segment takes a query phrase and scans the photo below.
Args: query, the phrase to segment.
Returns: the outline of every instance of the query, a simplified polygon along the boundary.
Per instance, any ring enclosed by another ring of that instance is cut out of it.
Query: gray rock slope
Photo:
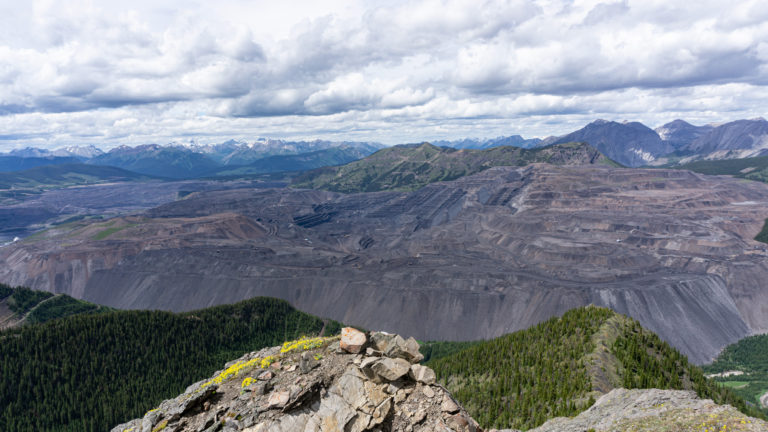
[[[689,145],[694,141],[714,129],[713,125],[695,126],[683,120],[677,119],[654,130],[664,142],[668,143],[676,150],[683,148]]]
[[[693,391],[663,390],[654,389],[642,390],[628,390],[619,388],[599,398],[592,407],[573,418],[555,418],[528,432],[582,432],[590,430],[597,432],[619,432],[632,431],[643,432],[720,431],[732,431],[755,432],[768,430],[768,423],[762,420],[745,416],[730,405],[718,405],[710,400],[699,399]]]
[[[696,154],[698,158],[715,159],[725,159],[750,157],[764,155],[768,150],[768,121],[760,118],[748,120],[739,120],[723,124],[715,128],[693,141],[682,149]]]
[[[527,327],[587,303],[605,306],[635,318],[699,364],[710,360],[722,347],[750,334],[768,331],[768,255],[763,244],[753,241],[768,214],[768,185],[674,170],[622,169],[586,167],[557,167],[542,164],[521,168],[496,168],[452,182],[436,183],[414,192],[389,192],[347,195],[307,190],[237,190],[201,193],[157,208],[140,217],[50,233],[0,249],[0,282],[70,294],[94,302],[120,308],[190,310],[262,295],[284,298],[303,311],[357,325],[415,336],[422,340],[465,340],[494,337]],[[107,228],[115,233],[102,237]]]

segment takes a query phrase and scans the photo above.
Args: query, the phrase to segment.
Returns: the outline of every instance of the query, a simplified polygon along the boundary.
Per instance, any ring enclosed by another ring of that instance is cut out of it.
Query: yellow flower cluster
[[[254,358],[246,362],[238,362],[232,365],[212,379],[202,384],[198,391],[212,384],[220,384],[226,380],[237,375],[245,369],[252,368],[257,365],[264,369],[268,367],[274,362],[283,356],[268,356],[264,358]],[[339,337],[335,337],[315,337],[313,338],[303,337],[298,340],[283,343],[280,353],[284,354],[297,349],[306,350],[317,348],[321,346],[328,341]],[[243,387],[252,384],[245,384],[250,378],[246,378],[243,382]],[[314,357],[318,360],[323,357],[319,355]]]
[[[264,369],[268,367],[275,361],[275,357],[273,356],[268,356],[261,360],[260,365],[261,368]]]
[[[733,430],[733,425],[744,424],[750,424],[752,420],[748,420],[744,418],[738,419],[728,419],[718,420],[718,414],[710,414],[709,416],[710,420],[705,421],[700,424],[700,431],[705,432],[722,432],[726,431]],[[735,421],[738,420],[738,423]]]
[[[332,339],[332,338],[315,337],[313,338],[303,337],[299,339],[294,341],[289,341],[282,344],[281,353],[286,353],[296,349],[307,350],[316,348],[322,346],[325,341]]]
[[[241,385],[242,388],[248,387],[249,386],[255,382],[257,381],[255,379],[251,377],[248,377],[244,379]]]
[[[202,384],[201,388],[204,388],[212,384],[220,384],[227,379],[235,376],[239,373],[244,369],[251,368],[255,366],[262,359],[255,358],[246,362],[238,362],[232,365],[215,377],[206,383]]]

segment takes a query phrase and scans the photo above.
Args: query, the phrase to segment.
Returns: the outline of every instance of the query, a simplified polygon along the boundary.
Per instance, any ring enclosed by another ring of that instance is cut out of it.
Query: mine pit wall
[[[738,263],[725,274],[725,283],[732,298],[739,311],[740,315],[750,328],[753,334],[759,334],[768,333],[768,306],[765,289],[755,289],[755,287],[763,287],[768,288],[768,282],[765,277],[768,272],[768,262],[763,261]]]
[[[495,337],[531,326],[573,308],[590,304],[606,306],[637,319],[642,325],[658,334],[696,363],[708,363],[724,346],[752,333],[727,291],[723,280],[717,276],[669,276],[662,280],[640,280],[598,285],[591,288],[542,286],[531,289],[508,289],[498,292],[459,290],[409,286],[398,289],[383,283],[360,278],[314,277],[299,274],[292,278],[275,279],[232,277],[196,274],[183,275],[151,271],[142,272],[113,270],[95,271],[86,286],[83,299],[118,308],[141,309],[169,309],[185,311],[234,302],[256,296],[269,296],[285,299],[301,310],[347,323],[412,336],[422,340],[469,340]]]

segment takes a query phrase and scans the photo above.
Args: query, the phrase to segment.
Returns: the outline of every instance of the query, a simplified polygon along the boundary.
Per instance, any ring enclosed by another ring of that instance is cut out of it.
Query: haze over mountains
[[[109,165],[143,174],[171,178],[195,178],[205,176],[258,174],[282,171],[301,171],[333,165],[340,165],[360,159],[386,147],[381,144],[369,142],[293,141],[260,139],[253,142],[230,140],[218,144],[172,143],[164,146],[153,144],[117,147],[105,152],[93,146],[82,147],[72,146],[55,150],[28,148],[14,150],[0,157],[0,171],[22,170],[42,165],[80,162],[99,165]],[[503,146],[533,148],[568,142],[586,142],[614,161],[630,167],[682,164],[697,160],[719,160],[752,157],[768,154],[768,122],[761,118],[749,120],[739,120],[717,125],[695,126],[683,120],[675,120],[653,130],[639,122],[594,121],[580,129],[560,136],[526,139],[519,135],[504,136],[487,139],[470,138],[432,141],[432,145],[460,149],[482,149]],[[274,158],[268,161],[268,157],[303,155],[299,158]],[[251,166],[247,169],[231,170],[234,166]]]

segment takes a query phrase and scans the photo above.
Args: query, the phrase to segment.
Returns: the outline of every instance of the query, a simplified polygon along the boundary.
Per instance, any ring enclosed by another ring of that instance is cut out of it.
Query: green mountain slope
[[[293,186],[300,188],[322,189],[347,193],[389,190],[414,190],[434,182],[452,180],[479,172],[495,166],[524,166],[538,161],[559,165],[582,164],[602,164],[617,165],[589,145],[582,143],[570,143],[534,149],[502,146],[483,150],[459,150],[451,148],[437,147],[428,143],[414,146],[396,146],[381,150],[361,160],[338,167],[323,168],[306,173],[294,179]]]
[[[97,166],[82,164],[64,164],[62,165],[48,165],[11,173],[0,173],[0,191],[13,188],[17,190],[32,189],[47,189],[61,187],[121,181],[139,181],[152,179],[151,177],[111,166]]]
[[[556,416],[572,416],[591,406],[595,398],[617,387],[633,388],[693,389],[701,396],[732,405],[754,416],[761,414],[749,410],[744,401],[728,390],[705,378],[701,370],[651,332],[643,329],[636,321],[603,308],[585,307],[569,311],[560,318],[554,318],[531,328],[478,344],[457,353],[428,362],[442,382],[482,426],[489,427],[530,429]]]
[[[707,374],[718,374],[721,375],[713,378],[723,385],[729,387],[737,394],[757,406],[761,406],[760,397],[768,393],[768,335],[755,335],[743,339],[734,344],[727,346],[715,360],[712,364],[702,367]],[[768,408],[763,407],[763,411],[768,413]]]
[[[232,305],[220,306],[182,314],[157,311],[121,311],[91,315],[79,315],[0,332],[0,431],[104,431],[121,422],[140,416],[163,400],[181,393],[187,385],[210,375],[227,361],[263,347],[276,345],[304,334],[318,334],[325,325],[323,320],[296,310],[284,301],[267,298],[257,298]],[[339,323],[329,322],[325,330],[330,333],[339,333]]]

